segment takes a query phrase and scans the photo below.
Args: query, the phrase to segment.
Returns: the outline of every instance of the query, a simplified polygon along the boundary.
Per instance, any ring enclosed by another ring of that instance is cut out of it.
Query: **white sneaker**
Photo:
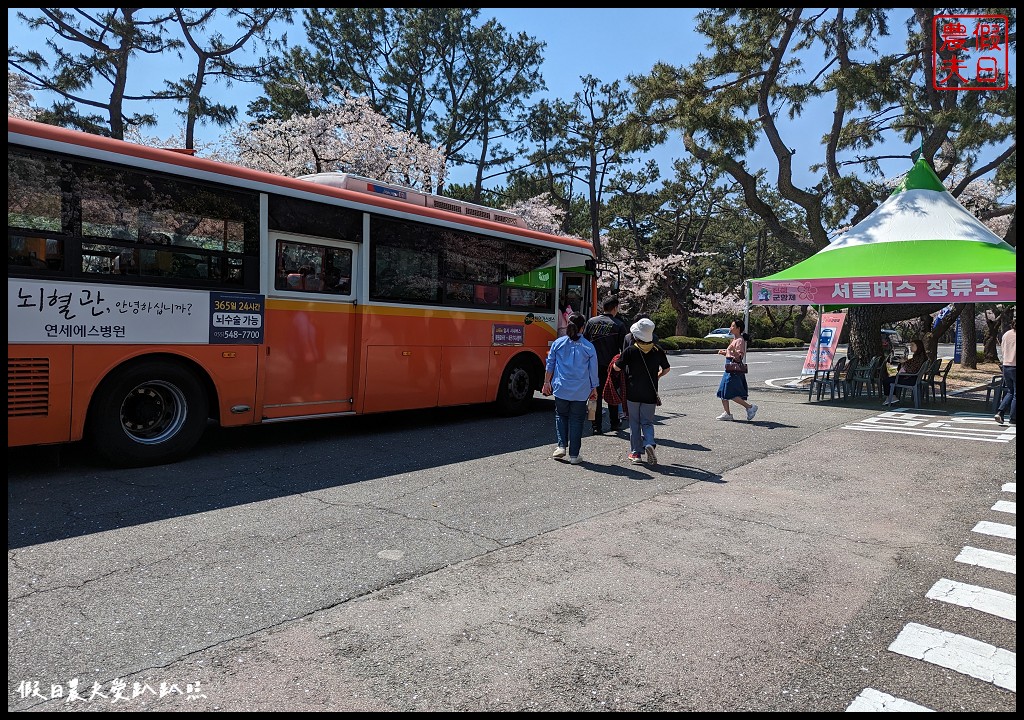
[[[578,465],[581,461],[580,456],[570,456],[569,459],[570,464],[574,465]]]
[[[655,452],[655,445],[647,445],[645,449],[646,453],[646,459],[648,463],[652,465],[657,464],[657,460]]]
[[[754,418],[758,409],[758,406],[752,404],[750,408],[746,412],[746,417],[747,421],[752,421]]]
[[[718,416],[714,419],[725,421],[733,421],[733,416],[729,413],[724,412]]]
[[[558,459],[566,456],[566,447],[557,446],[552,454],[552,458]]]

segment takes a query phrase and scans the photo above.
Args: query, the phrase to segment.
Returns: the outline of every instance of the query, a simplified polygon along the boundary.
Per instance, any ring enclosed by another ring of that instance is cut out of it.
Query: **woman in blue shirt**
[[[597,355],[594,345],[583,337],[581,331],[587,320],[577,312],[569,318],[565,335],[556,339],[552,344],[547,357],[545,377],[542,394],[555,396],[555,422],[557,445],[553,453],[554,459],[564,458],[567,453],[570,464],[579,464],[582,439],[587,412],[587,401],[597,399],[598,378]]]

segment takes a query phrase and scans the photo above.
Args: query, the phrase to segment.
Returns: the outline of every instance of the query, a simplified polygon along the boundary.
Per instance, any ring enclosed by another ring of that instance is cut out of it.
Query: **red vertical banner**
[[[802,370],[802,375],[813,375],[816,370],[830,370],[833,364],[846,314],[845,312],[823,313],[817,335],[812,340]]]

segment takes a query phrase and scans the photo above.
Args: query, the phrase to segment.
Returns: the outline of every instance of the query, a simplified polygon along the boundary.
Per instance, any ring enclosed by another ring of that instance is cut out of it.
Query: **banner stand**
[[[814,353],[814,373],[812,377],[812,381],[809,385],[809,392],[808,401],[813,400],[813,395],[814,385],[813,378],[817,377],[819,365],[820,351],[820,336],[823,318],[822,305],[817,305],[818,315],[816,324],[814,337],[812,338],[810,351]]]

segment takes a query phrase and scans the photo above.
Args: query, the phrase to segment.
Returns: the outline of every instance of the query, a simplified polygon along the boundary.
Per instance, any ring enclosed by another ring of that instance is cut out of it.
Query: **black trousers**
[[[606,403],[603,398],[603,390],[608,377],[609,366],[604,366],[598,365],[598,371],[599,381],[597,411],[593,424],[596,429],[601,428],[603,423],[601,416],[602,408],[607,406],[608,410],[608,415],[611,429],[617,429],[620,425],[619,414],[620,406]]]

